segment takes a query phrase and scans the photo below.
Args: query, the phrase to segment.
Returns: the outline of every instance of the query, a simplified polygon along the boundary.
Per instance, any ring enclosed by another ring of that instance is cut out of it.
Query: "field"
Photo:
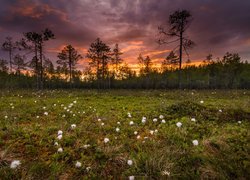
[[[189,90],[179,91],[152,91],[112,90],[108,91],[86,90],[64,91],[60,90],[39,92],[31,91],[13,91],[2,90],[0,96],[0,179],[144,179],[250,179],[250,91],[242,90],[224,91],[220,90],[202,91]],[[15,165],[14,160],[19,160]]]

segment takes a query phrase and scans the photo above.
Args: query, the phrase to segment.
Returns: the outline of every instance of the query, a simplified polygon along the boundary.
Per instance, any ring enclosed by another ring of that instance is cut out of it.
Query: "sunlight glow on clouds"
[[[159,1],[147,0],[128,0],[124,1],[114,0],[90,0],[72,1],[60,0],[56,1],[52,0],[15,0],[9,1],[5,0],[1,2],[0,13],[1,35],[0,39],[1,43],[6,36],[13,36],[16,38],[20,38],[24,32],[33,31],[40,31],[47,27],[51,29],[55,34],[56,39],[51,41],[46,44],[47,56],[55,62],[57,59],[57,53],[63,48],[65,44],[71,44],[85,57],[89,45],[98,37],[112,48],[118,43],[120,48],[124,54],[122,56],[131,66],[137,64],[137,58],[140,53],[144,56],[150,56],[153,62],[160,63],[176,45],[170,45],[160,46],[156,44],[157,30],[158,25],[166,24],[169,14],[178,9],[186,9],[190,10],[194,18],[186,34],[198,45],[190,51],[190,58],[192,62],[202,61],[208,53],[214,54],[214,57],[222,56],[228,51],[239,52],[244,60],[250,57],[249,47],[250,27],[248,21],[250,17],[249,11],[250,7],[250,1],[246,0],[239,1],[228,0],[227,4],[215,0],[207,1],[201,1],[191,0],[174,2],[170,0]],[[240,13],[234,10],[240,8]],[[87,62],[80,62],[84,66]],[[185,62],[188,57],[184,57]]]

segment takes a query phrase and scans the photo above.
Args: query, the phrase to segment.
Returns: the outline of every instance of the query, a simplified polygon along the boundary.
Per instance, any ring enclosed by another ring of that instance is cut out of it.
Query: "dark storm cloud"
[[[215,54],[220,55],[232,49],[236,51],[240,51],[241,47],[246,46],[241,42],[250,38],[250,23],[248,23],[250,16],[249,10],[250,8],[250,0],[244,0],[240,1],[234,0],[223,1],[211,0],[203,0],[199,1],[195,0],[190,0],[186,1],[182,0],[172,1],[156,1],[144,0],[142,1],[134,1],[133,7],[128,7],[123,13],[121,17],[121,21],[136,25],[144,28],[151,27],[147,30],[154,33],[157,26],[167,23],[169,14],[178,9],[186,9],[190,10],[193,16],[193,21],[188,31],[188,36],[196,42],[197,46],[192,52],[195,54],[195,52],[203,51],[204,53],[208,53],[208,51],[214,52]],[[203,57],[194,57],[198,59]]]
[[[124,46],[129,45],[131,41],[143,42],[143,50],[140,46],[137,51],[132,51],[139,54],[139,51],[146,51],[168,49],[175,47],[175,45],[160,47],[155,43],[158,26],[167,23],[169,15],[177,9],[185,9],[190,10],[193,16],[193,20],[191,25],[187,32],[188,37],[195,41],[197,45],[194,49],[190,51],[192,59],[202,59],[210,52],[215,54],[215,56],[221,56],[227,51],[240,52],[243,58],[249,58],[250,30],[250,22],[249,24],[250,15],[249,11],[250,7],[250,0],[228,0],[224,1],[212,0],[124,0],[74,0],[70,1],[66,0],[12,0],[10,1],[6,0],[1,2],[0,13],[0,30],[2,34],[1,38],[8,35],[25,32],[33,30],[41,30],[47,27],[51,28],[56,35],[57,39],[53,45],[58,46],[61,44],[71,43],[86,49],[95,38],[100,37],[106,42],[113,46],[113,43],[118,42]]]
[[[47,4],[40,2],[23,0],[19,0],[12,4],[8,3],[5,4],[5,10],[2,11],[5,13],[1,13],[0,18],[0,23],[5,31],[10,32],[17,32],[21,33],[29,31],[40,31],[47,27],[51,29],[56,34],[56,38],[62,41],[70,43],[83,44],[87,41],[93,40],[96,34],[95,30],[89,28],[71,21],[68,17],[68,13],[60,9],[55,8]]]

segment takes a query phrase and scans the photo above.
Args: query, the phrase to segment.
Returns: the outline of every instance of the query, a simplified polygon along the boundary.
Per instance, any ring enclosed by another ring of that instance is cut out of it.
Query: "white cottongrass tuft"
[[[139,135],[135,138],[140,139],[142,137]]]
[[[191,118],[192,123],[193,122],[196,122],[196,119],[195,118]]]
[[[9,117],[6,115],[5,118],[6,119]]]
[[[39,119],[39,116],[36,116],[37,119]]]
[[[10,167],[11,169],[15,169],[22,164],[21,163],[19,160],[13,160],[11,163]]]
[[[130,119],[132,117],[131,113],[128,112],[127,114]]]
[[[154,131],[152,130],[150,130],[150,134],[153,135],[154,133]]]
[[[57,146],[59,145],[58,142],[55,142],[54,145]]]
[[[118,122],[116,123],[119,125],[122,123]]]
[[[136,131],[134,131],[134,135],[137,135],[139,133]]]
[[[91,144],[86,144],[83,146],[85,150],[86,149],[91,146],[89,145]]]
[[[153,122],[157,122],[158,121],[156,117],[155,119],[154,117]]]
[[[130,167],[133,163],[133,161],[132,160],[128,160],[127,163]]]
[[[182,123],[181,122],[177,122],[176,125],[177,127],[181,127],[182,125]]]
[[[219,112],[222,112],[221,108],[220,110],[219,108]]]
[[[100,120],[102,119],[98,118],[98,122],[102,121]]]
[[[160,173],[164,176],[168,175],[167,176],[171,175],[170,174],[170,172],[166,170],[165,170]]]
[[[101,126],[104,126],[105,124],[106,123],[101,123]]]
[[[146,117],[142,117],[142,121],[140,122],[145,123],[146,123]]]
[[[241,124],[243,122],[239,121],[238,120],[238,124]]]
[[[163,123],[163,124],[167,122],[163,119],[162,119],[161,123]]]
[[[62,135],[63,133],[62,129],[61,131],[60,129],[58,132],[58,135]]]
[[[116,130],[116,132],[119,132],[120,130],[121,129],[117,127]]]
[[[82,163],[78,161],[77,161],[75,165],[76,168],[80,168],[82,165]]]
[[[45,114],[47,117],[48,113],[49,112],[44,112],[44,116]]]
[[[133,176],[129,176],[129,180],[134,180],[136,178]]]
[[[63,148],[58,148],[57,152],[61,153],[62,151],[63,153]]]
[[[104,143],[108,143],[110,141],[109,138],[104,138]]]
[[[205,102],[202,100],[199,102],[202,104]]]
[[[86,167],[86,170],[87,172],[91,170],[91,167],[87,166],[89,167]]]
[[[198,141],[199,140],[193,140],[192,142],[194,146],[197,146],[199,144]]]
[[[134,125],[134,122],[132,121],[130,121],[129,125]]]
[[[57,136],[57,139],[60,140],[62,139],[62,134],[61,134]]]
[[[71,129],[75,129],[76,128],[76,124],[72,124],[71,127]]]
[[[159,118],[162,119],[165,117],[162,115],[160,115]]]

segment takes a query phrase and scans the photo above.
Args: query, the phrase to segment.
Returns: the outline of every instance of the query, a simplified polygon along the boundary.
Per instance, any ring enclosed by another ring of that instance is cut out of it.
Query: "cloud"
[[[47,48],[52,59],[56,59],[56,51],[52,53],[52,49],[56,50],[61,46],[67,44],[71,44],[79,49],[84,54],[91,43],[98,37],[113,48],[115,43],[119,43],[124,52],[123,57],[130,63],[136,63],[138,54],[142,52],[149,55],[158,62],[162,58],[166,57],[169,50],[173,49],[176,45],[160,46],[156,45],[157,29],[158,25],[167,24],[169,15],[176,10],[181,9],[189,9],[193,16],[193,21],[186,34],[190,38],[195,41],[197,45],[194,49],[190,50],[191,60],[202,60],[208,53],[212,53],[216,56],[221,56],[226,52],[232,50],[236,52],[240,52],[244,59],[250,58],[249,48],[250,30],[250,24],[248,22],[250,18],[250,0],[244,0],[239,1],[233,0],[222,1],[214,0],[204,0],[200,1],[194,0],[163,0],[81,0],[77,1],[59,0],[13,0],[1,2],[0,13],[1,35],[0,40],[2,43],[4,37],[10,35],[16,37],[24,32],[33,31],[40,31],[47,27],[51,29],[56,35],[56,39],[47,43]],[[133,44],[133,42],[141,42],[138,44]],[[158,54],[156,52],[163,52]]]

